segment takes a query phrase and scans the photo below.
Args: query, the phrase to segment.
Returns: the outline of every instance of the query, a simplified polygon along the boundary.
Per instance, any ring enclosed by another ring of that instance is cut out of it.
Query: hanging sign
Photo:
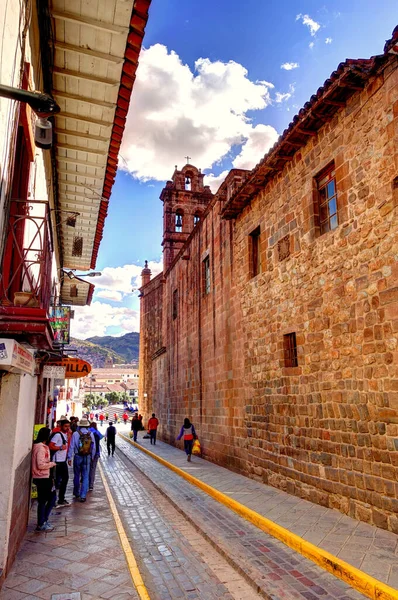
[[[51,326],[53,330],[54,338],[54,342],[64,345],[70,343],[70,315],[71,311],[70,307],[66,306],[55,306],[49,308],[49,321]]]
[[[43,377],[47,378],[56,379],[64,379],[66,370],[65,366],[51,365],[45,365],[43,368]]]
[[[52,362],[50,366],[59,366],[65,368],[65,373],[64,377],[67,379],[71,379],[84,377],[88,375],[91,371],[91,365],[87,362],[81,359],[75,358],[68,357],[56,362]]]
[[[3,338],[0,341],[0,368],[10,372],[24,372],[33,375],[35,368],[35,362],[33,353],[14,340]]]

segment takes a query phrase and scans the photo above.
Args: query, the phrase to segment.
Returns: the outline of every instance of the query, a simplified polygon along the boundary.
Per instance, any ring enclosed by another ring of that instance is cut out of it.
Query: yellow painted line
[[[129,542],[110,490],[109,486],[105,477],[101,464],[98,463],[100,473],[105,489],[115,523],[128,566],[132,580],[141,600],[151,600],[142,578],[136,560]]]
[[[122,438],[140,450],[147,454],[197,487],[260,529],[276,538],[294,550],[342,580],[364,595],[374,600],[398,600],[398,590],[387,585],[328,552],[307,541],[226,495],[158,456],[152,452],[119,433]]]

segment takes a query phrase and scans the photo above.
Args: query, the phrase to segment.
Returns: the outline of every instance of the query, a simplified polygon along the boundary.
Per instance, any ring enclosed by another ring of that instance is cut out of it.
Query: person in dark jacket
[[[108,457],[112,452],[112,456],[114,456],[115,446],[115,440],[117,431],[115,427],[114,428],[113,423],[111,420],[105,434],[105,437],[107,444]]]
[[[184,442],[184,449],[186,453],[188,462],[192,461],[191,460],[192,450],[194,439],[196,438],[196,434],[195,429],[193,425],[188,418],[184,418],[184,423],[181,428],[179,436],[177,438],[179,441],[183,436]]]
[[[141,422],[138,417],[138,415],[139,414],[135,413],[131,422],[131,430],[133,433],[133,439],[136,443],[137,439],[138,431],[142,430],[141,429]]]

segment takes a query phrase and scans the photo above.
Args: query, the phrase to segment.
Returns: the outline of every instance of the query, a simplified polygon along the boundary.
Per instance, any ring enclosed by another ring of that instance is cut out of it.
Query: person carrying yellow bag
[[[188,463],[190,462],[193,448],[194,439],[196,438],[196,434],[195,429],[192,423],[190,422],[189,418],[185,418],[184,423],[181,428],[180,433],[177,438],[179,441],[183,436],[184,442],[184,449],[187,456]]]

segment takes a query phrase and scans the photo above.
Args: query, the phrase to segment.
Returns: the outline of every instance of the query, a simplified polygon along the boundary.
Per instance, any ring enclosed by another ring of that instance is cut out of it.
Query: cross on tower
[[[189,160],[192,158],[188,156],[185,157],[187,161],[187,164],[189,164]]]

